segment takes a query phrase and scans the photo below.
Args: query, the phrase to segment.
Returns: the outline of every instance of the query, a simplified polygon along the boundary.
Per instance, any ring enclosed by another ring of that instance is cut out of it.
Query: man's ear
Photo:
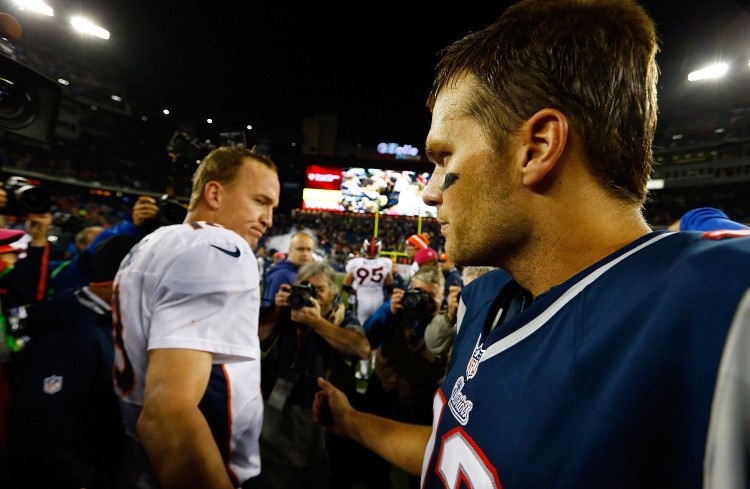
[[[223,187],[219,182],[215,181],[210,181],[206,183],[203,189],[203,196],[207,206],[212,210],[216,210],[219,208],[223,194]]]
[[[540,183],[544,178],[555,166],[562,157],[567,143],[568,133],[568,122],[566,116],[558,110],[546,108],[534,114],[523,126],[523,135],[526,141],[526,157],[522,171],[524,184],[531,186]]]

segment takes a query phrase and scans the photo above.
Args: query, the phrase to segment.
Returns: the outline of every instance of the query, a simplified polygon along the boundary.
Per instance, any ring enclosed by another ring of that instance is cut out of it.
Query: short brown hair
[[[260,163],[278,173],[278,167],[269,157],[246,148],[236,147],[218,147],[211,151],[201,162],[192,177],[192,189],[189,210],[193,210],[198,201],[200,201],[204,187],[210,181],[217,181],[225,186],[231,186],[235,180],[240,169],[248,158]]]
[[[656,86],[658,71],[655,59],[658,48],[654,23],[645,10],[633,0],[522,0],[506,9],[497,21],[483,30],[469,34],[443,50],[427,102],[428,109],[432,110],[439,92],[465,74],[472,74],[478,82],[476,96],[463,110],[482,124],[491,140],[497,141],[497,150],[501,151],[507,138],[535,113],[544,108],[555,108],[567,116],[575,133],[581,138],[592,174],[616,198],[642,203],[645,199],[652,166],[652,147],[657,115]]]

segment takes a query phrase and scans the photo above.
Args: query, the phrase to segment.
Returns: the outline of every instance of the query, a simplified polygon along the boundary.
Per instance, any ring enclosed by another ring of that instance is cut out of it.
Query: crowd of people
[[[276,163],[270,157],[242,147],[215,147],[196,167],[183,221],[161,223],[158,199],[144,194],[123,210],[77,206],[75,199],[59,200],[78,216],[59,240],[54,212],[8,217],[0,228],[1,359],[0,380],[0,467],[9,487],[113,489],[204,488],[229,489],[390,488],[395,468],[410,487],[706,488],[746,487],[750,456],[746,426],[750,403],[746,360],[750,334],[750,229],[714,207],[693,208],[663,229],[652,229],[643,213],[657,112],[657,30],[645,10],[633,0],[522,0],[505,10],[496,22],[453,43],[443,51],[427,101],[432,117],[426,148],[435,166],[422,195],[425,205],[437,209],[437,219],[384,217],[376,234],[372,216],[302,212],[278,216],[282,188]],[[7,205],[7,192],[0,187],[0,216]],[[282,235],[289,238],[282,250],[273,248]]]

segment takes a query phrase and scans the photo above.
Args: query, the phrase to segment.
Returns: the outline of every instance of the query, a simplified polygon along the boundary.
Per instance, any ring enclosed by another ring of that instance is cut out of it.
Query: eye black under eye
[[[455,173],[449,172],[450,173],[446,173],[443,182],[441,189],[443,191],[444,191],[459,180],[459,175]]]

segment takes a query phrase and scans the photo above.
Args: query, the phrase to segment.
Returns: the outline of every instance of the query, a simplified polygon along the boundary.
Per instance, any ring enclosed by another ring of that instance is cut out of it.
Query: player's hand
[[[316,393],[312,407],[312,412],[314,421],[321,426],[326,427],[339,436],[345,436],[346,432],[345,423],[347,414],[353,411],[348,399],[345,394],[324,379],[320,377],[316,380],[321,390]]]
[[[394,288],[391,297],[390,309],[392,314],[396,314],[403,309],[402,299],[403,299],[405,292],[403,289],[398,288]]]
[[[155,219],[158,213],[159,209],[155,199],[149,196],[139,196],[132,210],[132,221],[134,225],[140,227],[146,222]]]
[[[460,297],[461,287],[453,285],[449,287],[449,293],[447,299],[447,309],[446,314],[448,319],[452,322],[456,322],[457,318],[457,313]]]

